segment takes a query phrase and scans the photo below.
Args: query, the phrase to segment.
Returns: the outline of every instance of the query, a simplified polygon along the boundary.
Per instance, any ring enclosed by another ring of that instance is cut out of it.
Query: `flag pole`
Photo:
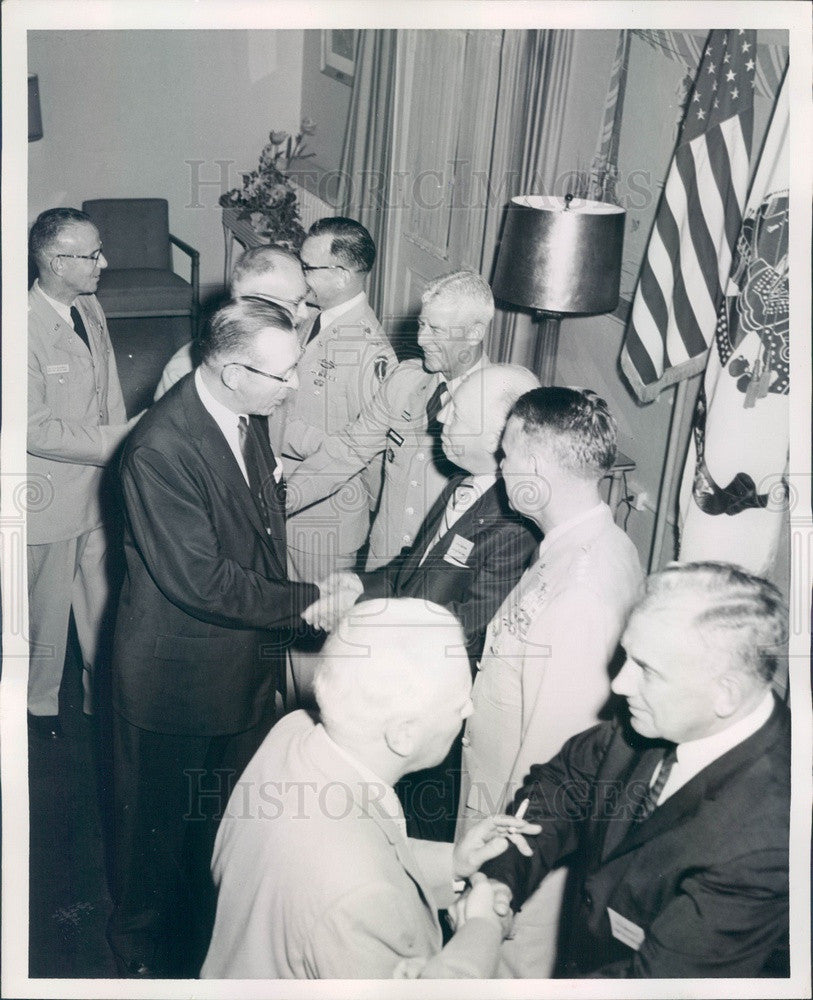
[[[659,568],[665,535],[668,528],[668,517],[673,488],[673,479],[678,461],[678,450],[685,411],[686,410],[689,379],[683,379],[677,384],[670,425],[669,436],[661,482],[648,569],[649,573],[656,572]]]

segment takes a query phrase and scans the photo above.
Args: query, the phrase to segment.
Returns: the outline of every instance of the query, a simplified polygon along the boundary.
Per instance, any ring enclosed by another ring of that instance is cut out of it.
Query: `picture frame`
[[[355,54],[358,31],[353,29],[322,29],[321,34],[321,71],[325,74],[348,86],[352,86],[355,70]]]

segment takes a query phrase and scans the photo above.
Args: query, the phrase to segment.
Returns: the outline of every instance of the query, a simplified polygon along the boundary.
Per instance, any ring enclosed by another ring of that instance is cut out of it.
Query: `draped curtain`
[[[564,128],[567,94],[575,35],[573,30],[533,30],[529,31],[506,31],[495,137],[495,160],[493,164],[491,189],[504,195],[489,214],[484,241],[484,273],[491,277],[496,257],[496,247],[505,207],[513,196],[526,193],[557,194],[556,183],[560,167],[558,155]],[[497,309],[488,344],[489,354],[494,361],[532,365],[536,327],[529,312],[519,312],[506,303],[504,308]]]
[[[397,32],[393,30],[364,30],[358,32],[354,80],[341,163],[342,183],[341,214],[358,220],[367,228],[380,252],[385,247],[388,216],[386,212],[393,143],[395,97]],[[371,275],[368,288],[368,297],[374,311],[379,314],[383,298],[384,267],[375,266]]]

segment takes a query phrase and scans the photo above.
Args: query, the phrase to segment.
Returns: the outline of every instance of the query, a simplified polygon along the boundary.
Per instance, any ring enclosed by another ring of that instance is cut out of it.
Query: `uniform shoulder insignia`
[[[389,360],[388,356],[384,354],[378,354],[373,361],[373,368],[375,376],[379,382],[383,382],[387,375]]]

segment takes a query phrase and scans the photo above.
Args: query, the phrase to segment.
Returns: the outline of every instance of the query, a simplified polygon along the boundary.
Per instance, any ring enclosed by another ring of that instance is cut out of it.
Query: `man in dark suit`
[[[442,428],[441,439],[446,457],[464,471],[451,479],[425,518],[414,545],[386,566],[367,573],[334,573],[324,583],[331,592],[303,615],[311,624],[331,630],[337,621],[329,615],[349,608],[356,600],[413,597],[447,607],[462,622],[472,669],[481,654],[486,627],[497,609],[520,578],[540,540],[532,523],[511,510],[498,467],[500,439],[508,412],[519,397],[539,385],[531,371],[517,365],[489,365],[466,376],[437,416]],[[410,836],[453,841],[459,791],[460,739],[456,738],[445,761],[430,770],[408,774],[396,788],[403,803]]]
[[[743,977],[788,975],[789,712],[772,694],[771,682],[787,625],[787,612],[774,586],[722,562],[674,565],[649,579],[645,598],[633,612],[621,641],[628,658],[613,683],[613,691],[627,698],[631,726],[607,722],[575,736],[545,765],[534,765],[514,804],[528,800],[527,817],[543,825],[530,858],[512,849],[482,869],[504,887],[517,911],[548,871],[562,858],[573,853],[577,875],[563,935],[561,975],[600,977]]]
[[[265,418],[295,386],[299,344],[288,313],[272,304],[244,300],[229,304],[215,314],[201,344],[201,365],[178,383],[149,411],[124,451],[121,474],[126,512],[126,575],[115,632],[113,675],[117,898],[109,935],[124,975],[194,974],[199,957],[174,923],[186,911],[203,912],[202,888],[194,880],[196,862],[205,873],[212,826],[204,820],[207,797],[216,820],[235,776],[239,774],[271,726],[286,643],[302,609],[319,596],[317,586],[287,581],[283,485],[280,467],[269,445]],[[200,841],[196,851],[183,843],[190,838]],[[187,862],[192,865],[192,878],[181,875]]]

